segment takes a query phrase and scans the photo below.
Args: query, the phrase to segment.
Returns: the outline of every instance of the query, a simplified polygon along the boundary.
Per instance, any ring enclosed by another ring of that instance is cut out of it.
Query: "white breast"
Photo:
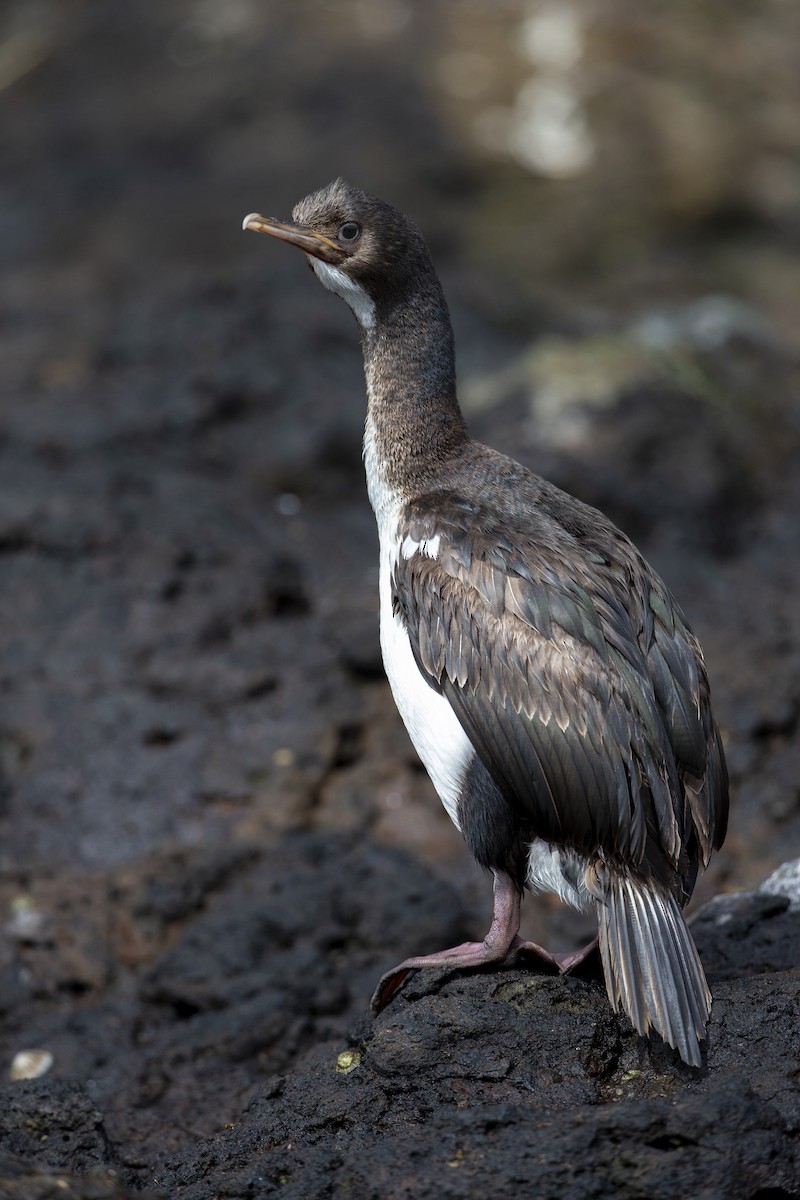
[[[416,750],[426,769],[446,810],[456,826],[460,828],[457,806],[464,779],[475,752],[447,700],[428,684],[415,662],[408,635],[400,618],[393,613],[391,586],[392,571],[401,554],[410,558],[408,541],[402,545],[396,535],[402,503],[381,477],[377,465],[371,428],[368,422],[365,440],[365,461],[370,499],[376,514],[380,541],[380,636],[383,661],[395,702]],[[439,539],[435,538],[418,549],[434,559],[438,555]]]

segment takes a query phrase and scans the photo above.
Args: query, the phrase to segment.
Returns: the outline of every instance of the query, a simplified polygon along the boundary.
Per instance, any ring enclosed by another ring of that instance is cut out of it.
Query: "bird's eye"
[[[351,243],[357,240],[361,234],[361,226],[357,223],[353,221],[349,221],[342,225],[338,232],[338,239],[343,242]]]

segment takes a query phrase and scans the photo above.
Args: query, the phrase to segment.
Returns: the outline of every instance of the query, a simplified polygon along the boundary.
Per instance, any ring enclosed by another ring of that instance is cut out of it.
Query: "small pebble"
[[[32,941],[37,939],[41,934],[46,923],[46,916],[34,907],[34,903],[31,897],[26,895],[20,895],[13,899],[10,906],[11,915],[6,924],[6,932],[15,939],[21,941]]]
[[[302,508],[302,502],[299,496],[293,493],[287,492],[281,494],[276,498],[275,505],[276,509],[281,515],[290,517],[298,515]]]
[[[54,1057],[49,1051],[38,1049],[31,1049],[18,1051],[14,1056],[10,1070],[10,1077],[12,1081],[16,1081],[39,1078],[47,1073],[53,1065]]]
[[[359,1051],[344,1051],[338,1055],[336,1069],[337,1073],[345,1074],[349,1073],[355,1069],[360,1065],[361,1057]]]

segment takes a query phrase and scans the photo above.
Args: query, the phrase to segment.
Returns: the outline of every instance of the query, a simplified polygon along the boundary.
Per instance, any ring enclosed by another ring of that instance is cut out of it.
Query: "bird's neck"
[[[415,292],[377,311],[374,325],[362,332],[368,406],[365,442],[365,458],[373,507],[376,503],[375,487],[387,489],[402,499],[410,499],[436,488],[470,440],[456,397],[453,337],[447,306],[436,277],[425,280]]]

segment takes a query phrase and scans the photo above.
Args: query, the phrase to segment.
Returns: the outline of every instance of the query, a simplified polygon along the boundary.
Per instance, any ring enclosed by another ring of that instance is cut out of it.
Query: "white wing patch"
[[[431,559],[435,560],[438,557],[440,545],[440,535],[436,534],[434,537],[417,542],[408,534],[403,541],[400,548],[401,555],[405,560],[409,560],[415,553],[420,553]]]

